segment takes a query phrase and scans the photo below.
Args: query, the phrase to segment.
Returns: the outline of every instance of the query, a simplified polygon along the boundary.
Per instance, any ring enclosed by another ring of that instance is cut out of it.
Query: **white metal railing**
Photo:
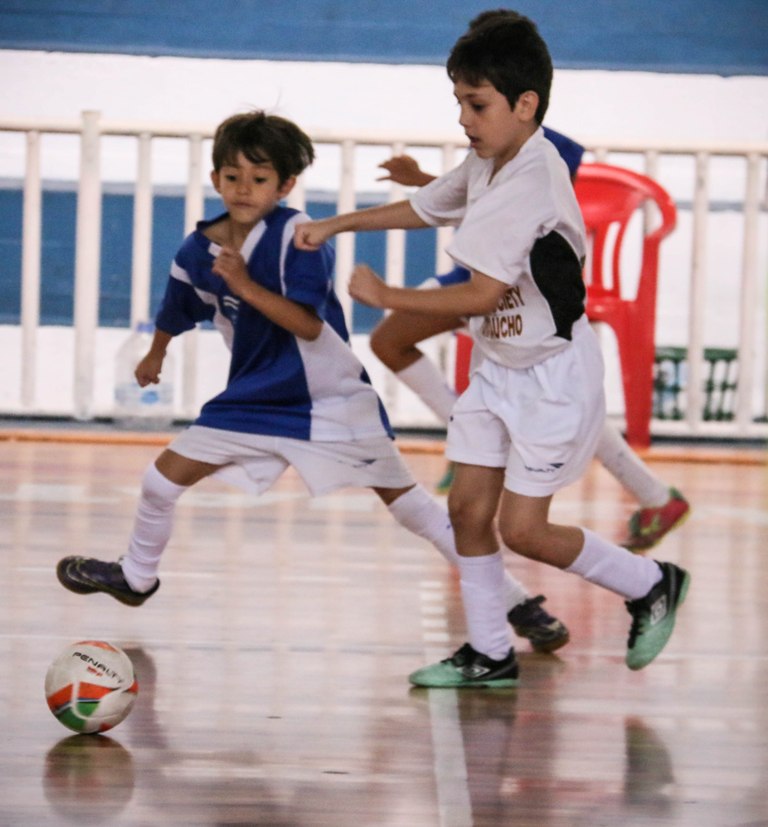
[[[23,181],[23,207],[21,283],[21,318],[17,348],[5,356],[19,361],[7,376],[19,376],[18,398],[9,393],[0,403],[0,414],[23,415],[66,414],[82,420],[110,412],[96,390],[98,319],[101,207],[103,181],[102,146],[105,138],[120,136],[135,141],[136,163],[131,182],[134,194],[131,288],[131,322],[149,318],[153,191],[159,181],[152,164],[153,144],[160,139],[176,139],[186,147],[185,194],[185,231],[189,231],[202,214],[208,170],[203,148],[214,132],[210,126],[104,121],[97,112],[84,112],[77,121],[0,120],[0,139],[10,133],[21,133],[25,140],[24,158],[17,177]],[[766,357],[766,277],[768,273],[766,189],[768,142],[686,145],[615,142],[585,142],[589,159],[631,166],[661,181],[691,216],[675,230],[678,248],[688,250],[687,274],[676,273],[676,289],[688,294],[687,318],[677,337],[688,348],[688,386],[684,422],[653,421],[653,434],[750,438],[768,436],[768,425],[764,424],[768,394],[768,367]],[[52,133],[79,136],[78,186],[74,276],[73,380],[71,397],[53,405],[41,403],[38,393],[42,343],[40,317],[42,191],[41,137]],[[715,208],[709,176],[714,160],[725,157],[742,166],[743,190],[736,192],[727,184],[724,199],[739,220],[729,231],[731,247],[740,238],[740,260],[729,259],[728,281],[739,297],[735,305],[737,337],[730,343],[738,352],[739,382],[735,415],[731,422],[702,422],[704,351],[707,346],[707,321],[714,311],[707,290],[708,268],[713,256],[711,229]],[[348,133],[316,129],[310,132],[316,145],[338,148],[338,168],[328,173],[320,157],[313,168],[330,178],[339,212],[351,209],[356,204],[359,154],[365,147],[381,147],[383,156],[422,149],[434,151],[444,171],[455,165],[462,149],[455,136]],[[176,408],[180,417],[193,417],[200,403],[198,335],[184,337],[181,373],[182,394]],[[395,425],[410,427],[431,423],[428,416],[413,414],[413,398],[388,380],[385,398]],[[405,262],[405,233],[393,230],[387,234],[385,277],[392,283],[403,283]],[[355,262],[355,235],[345,234],[336,238],[337,270],[342,282]],[[312,182],[308,172],[290,194],[289,205],[303,208]],[[693,166],[692,180],[683,182],[679,168],[669,172],[670,185],[661,174],[671,158]],[[448,264],[444,248],[450,231],[442,228],[437,234],[437,261],[440,269]],[[402,188],[392,184],[381,198],[402,198]],[[338,292],[349,319],[351,306],[342,285]],[[451,342],[444,340],[441,353],[447,371],[451,368],[444,355]],[[356,337],[355,346],[365,353],[365,342]]]

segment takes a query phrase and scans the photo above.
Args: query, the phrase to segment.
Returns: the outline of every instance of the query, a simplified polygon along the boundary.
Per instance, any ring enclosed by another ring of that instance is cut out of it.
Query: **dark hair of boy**
[[[553,74],[552,62],[548,49],[535,24],[525,16],[506,10],[482,12],[471,21],[469,29],[456,43],[449,56],[446,67],[448,75],[453,82],[462,81],[476,87],[486,80],[505,96],[513,110],[520,95],[527,91],[534,91],[540,97],[535,116],[537,123],[542,123],[548,107]]]
[[[215,131],[212,156],[214,170],[219,171],[224,165],[235,165],[237,155],[240,151],[252,164],[271,164],[277,173],[281,184],[293,176],[297,176],[314,161],[314,149],[310,138],[294,123],[284,118],[257,110],[251,112],[233,115],[222,122]]]

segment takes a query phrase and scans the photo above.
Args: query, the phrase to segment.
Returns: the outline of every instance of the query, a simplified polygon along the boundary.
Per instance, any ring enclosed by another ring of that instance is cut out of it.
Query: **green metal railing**
[[[702,421],[727,422],[735,419],[736,397],[738,382],[738,353],[736,349],[722,348],[705,348],[703,354],[707,366],[704,378],[704,399],[702,413]],[[653,418],[661,420],[681,420],[685,418],[684,400],[687,383],[687,347],[657,347],[656,352],[654,370]]]

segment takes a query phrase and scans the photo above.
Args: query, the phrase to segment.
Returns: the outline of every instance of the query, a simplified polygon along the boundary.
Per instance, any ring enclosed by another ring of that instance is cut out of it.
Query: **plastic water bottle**
[[[143,388],[137,382],[134,374],[137,365],[148,352],[153,338],[154,327],[152,323],[143,322],[138,324],[136,328],[117,351],[115,365],[114,410],[114,423],[120,427],[130,430],[168,430],[173,423],[174,397],[174,363],[171,355],[167,353],[163,363],[162,376],[160,384],[150,384]]]

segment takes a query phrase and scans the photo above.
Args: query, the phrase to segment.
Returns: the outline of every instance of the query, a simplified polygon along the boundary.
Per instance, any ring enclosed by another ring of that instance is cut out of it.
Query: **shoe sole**
[[[514,688],[519,686],[519,679],[504,679],[485,681],[457,682],[458,683],[430,683],[417,681],[411,675],[408,680],[412,685],[420,688],[435,689],[460,689],[481,688],[485,689]]]
[[[691,514],[691,510],[689,507],[681,516],[662,533],[653,540],[645,541],[641,538],[634,538],[624,541],[621,546],[634,553],[638,553],[650,550],[660,543],[669,533],[684,524]]]
[[[677,616],[677,612],[682,606],[687,595],[691,580],[690,574],[686,571],[683,576],[677,600],[670,619],[669,630],[667,635],[661,646],[651,659],[636,665],[631,665],[628,661],[626,665],[633,671],[638,671],[651,663],[665,648],[675,628]]]
[[[558,650],[568,644],[570,640],[570,634],[565,634],[565,635],[550,641],[546,641],[534,643],[529,637],[528,639],[535,653],[550,654]],[[524,635],[520,635],[521,637],[525,637]]]
[[[481,688],[510,688],[518,686],[519,680],[517,669],[514,677],[485,677],[467,678],[453,669],[445,668],[441,664],[421,669],[411,673],[408,678],[409,682],[415,686],[436,689],[444,688],[449,689],[470,688],[474,687]]]

